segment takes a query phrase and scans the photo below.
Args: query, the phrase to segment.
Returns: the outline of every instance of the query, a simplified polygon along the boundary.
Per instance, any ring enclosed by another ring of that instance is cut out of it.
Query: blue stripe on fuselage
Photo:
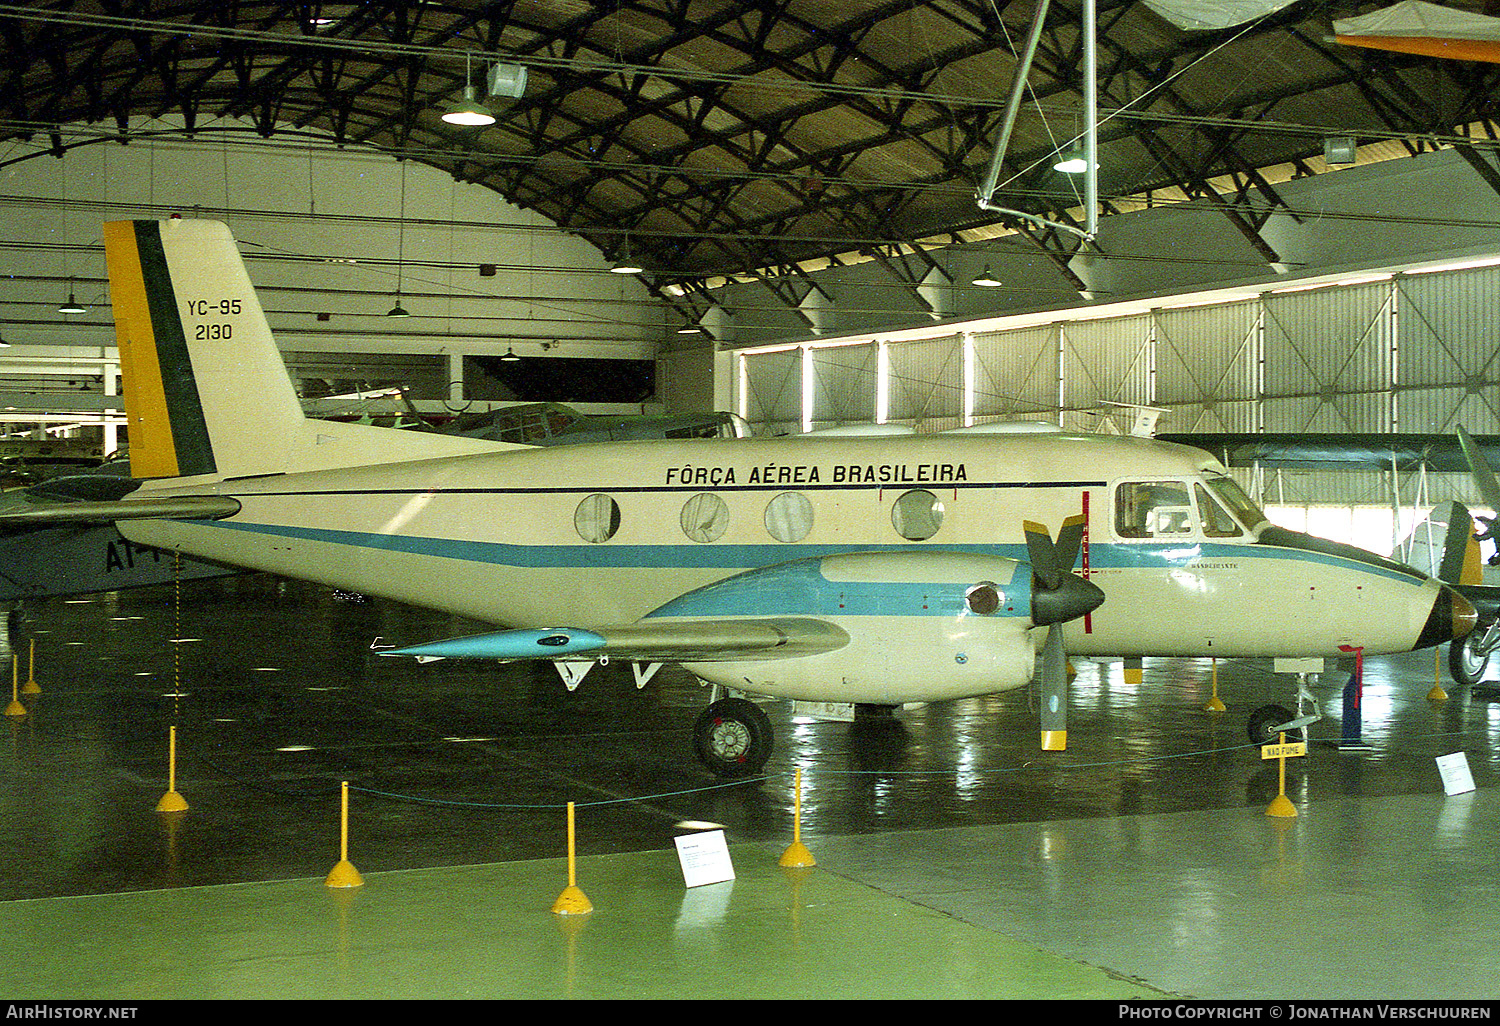
[[[1027,561],[1025,544],[795,544],[697,544],[686,542],[658,545],[589,544],[534,545],[348,531],[223,520],[197,522],[202,526],[340,545],[506,566],[533,568],[562,568],[719,569],[739,571],[797,560],[856,552],[950,551]],[[1236,559],[1278,559],[1354,569],[1383,579],[1422,583],[1426,575],[1368,552],[1369,560],[1348,554],[1362,551],[1343,545],[1337,553],[1286,544],[1257,544],[1248,539],[1242,542],[1170,542],[1090,543],[1090,564],[1092,569],[1191,569],[1197,562]]]

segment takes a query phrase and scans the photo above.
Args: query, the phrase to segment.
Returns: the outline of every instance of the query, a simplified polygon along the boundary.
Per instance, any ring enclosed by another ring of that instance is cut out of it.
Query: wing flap
[[[584,629],[572,628],[509,630],[442,640],[419,645],[378,650],[380,655],[414,657],[426,660],[446,658],[535,659],[556,660],[613,658],[649,662],[731,662],[799,657],[833,651],[847,644],[850,636],[839,627],[822,619],[799,617],[774,617],[703,620],[661,620],[656,618],[631,624]]]

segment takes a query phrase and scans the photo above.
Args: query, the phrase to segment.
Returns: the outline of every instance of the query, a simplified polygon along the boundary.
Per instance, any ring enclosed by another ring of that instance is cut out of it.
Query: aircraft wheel
[[[1259,746],[1277,742],[1277,733],[1271,729],[1295,718],[1294,714],[1284,707],[1272,704],[1258,708],[1250,715],[1247,726],[1247,732],[1250,742]],[[1294,742],[1303,740],[1303,732],[1300,728],[1288,733],[1287,741]]]
[[[755,703],[741,698],[726,698],[710,704],[697,719],[694,732],[696,750],[699,758],[711,771],[720,776],[747,776],[759,772],[772,752],[774,735],[768,717]]]
[[[1475,629],[1462,640],[1456,640],[1449,645],[1449,667],[1451,676],[1460,685],[1472,686],[1482,682],[1489,659],[1489,653],[1481,653],[1474,647],[1489,632]]]

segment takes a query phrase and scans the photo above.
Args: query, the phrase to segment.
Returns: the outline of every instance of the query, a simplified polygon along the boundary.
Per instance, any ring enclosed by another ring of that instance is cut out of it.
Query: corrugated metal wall
[[[955,335],[927,341],[888,345],[889,381],[887,422],[910,425],[922,432],[939,431],[961,426],[964,407],[964,349],[962,336]]]
[[[873,342],[854,346],[814,349],[810,354],[812,408],[809,416],[814,430],[832,427],[875,422],[877,383],[878,347]]]
[[[801,432],[803,356],[800,348],[780,352],[756,354],[754,358],[742,357],[740,379],[737,386],[738,414],[751,424],[756,433],[771,435]]]
[[[1393,283],[1380,283],[1336,287],[1264,297],[1264,430],[1268,432],[1388,432],[1393,430],[1392,315]]]
[[[1483,378],[1495,379],[1500,369],[1500,266],[1404,277],[1397,280],[1397,305],[1401,431],[1446,431],[1461,423],[1474,433],[1496,433],[1500,420],[1495,389],[1482,387]]]
[[[1167,421],[1174,430],[1201,432],[1250,432],[1262,430],[1259,375],[1261,349],[1262,307],[1258,300],[1220,305],[1161,310],[1154,313],[1156,375],[1153,405],[1168,409]]]
[[[1460,423],[1476,434],[1500,433],[1500,396],[1492,382],[1500,373],[1500,266],[1402,275],[1339,286],[1269,292],[1250,300],[1174,308],[1106,319],[1059,319],[1043,326],[917,341],[810,347],[805,364],[802,349],[742,353],[740,411],[761,434],[884,420],[926,432],[998,420],[1041,419],[1083,432],[1128,427],[1129,417],[1114,403],[1167,409],[1162,428],[1175,431],[1356,432],[1450,432]],[[1391,503],[1391,475],[1372,472],[1286,472],[1254,482],[1268,500],[1295,503]],[[1478,497],[1461,476],[1431,481],[1432,487],[1475,503]]]
[[[1060,385],[1060,325],[1052,325],[1006,332],[976,333],[972,338],[974,364],[972,410],[975,423],[1009,420],[1046,420],[1056,424],[1062,404]]]

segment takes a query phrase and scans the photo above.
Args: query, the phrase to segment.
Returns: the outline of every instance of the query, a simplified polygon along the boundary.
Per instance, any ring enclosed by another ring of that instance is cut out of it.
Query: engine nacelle
[[[685,664],[703,679],[735,689],[793,699],[888,704],[956,698],[1017,688],[1032,680],[1036,651],[1032,633],[1033,577],[1029,565],[1001,557],[949,552],[908,551],[844,554],[796,561],[743,573],[683,595],[643,618],[642,623],[791,615],[816,618],[834,624],[849,635],[849,643],[836,651],[788,658]]]

